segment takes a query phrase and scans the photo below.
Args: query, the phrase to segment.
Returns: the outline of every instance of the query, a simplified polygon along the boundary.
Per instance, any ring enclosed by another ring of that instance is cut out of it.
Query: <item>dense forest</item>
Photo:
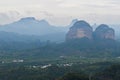
[[[25,46],[21,48],[17,46],[17,47],[14,45],[22,45],[20,44],[15,44],[10,46],[10,48],[2,48],[1,46],[1,55],[0,74],[0,80],[119,80],[119,76],[120,71],[119,64],[119,59],[120,53],[119,55],[120,49],[120,43],[114,40],[101,40],[96,41],[90,40],[86,38],[81,38],[83,39],[76,39],[61,43],[57,44],[58,43],[53,43],[49,41],[43,43],[39,42],[39,45],[34,43],[33,42],[33,45],[26,44],[30,46],[28,48],[25,44]],[[19,60],[17,59],[23,60],[25,60],[21,62],[13,60]],[[4,55],[3,53],[4,51]]]
[[[61,56],[79,56],[88,58],[92,57],[90,58],[97,57],[99,58],[110,57],[108,58],[113,57],[118,57],[120,56],[119,51],[120,53],[120,43],[114,40],[109,40],[97,41],[93,41],[86,38],[81,38],[83,39],[77,39],[61,43],[57,44],[49,41],[43,43],[38,41],[39,42],[29,43],[15,43],[12,45],[9,44],[11,43],[5,44],[1,44],[0,51],[1,52],[0,55],[2,56],[1,58],[7,57],[8,59],[12,58],[10,59],[19,58],[24,59],[28,60],[26,59],[31,59],[32,61],[32,58],[37,60],[38,59],[43,59],[48,58],[46,59],[53,58],[59,58]]]
[[[78,64],[70,66],[60,66],[53,64],[52,65],[52,66],[45,68],[37,67],[33,66],[33,67],[28,64],[8,64],[0,66],[0,80],[119,80],[120,72],[120,65],[115,63],[107,62],[99,62],[101,63],[87,64]]]

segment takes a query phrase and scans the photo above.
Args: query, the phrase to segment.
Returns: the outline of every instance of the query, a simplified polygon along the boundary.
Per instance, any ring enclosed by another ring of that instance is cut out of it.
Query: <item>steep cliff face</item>
[[[115,33],[114,29],[110,28],[108,25],[102,24],[101,25],[97,27],[93,34],[94,39],[97,40],[106,39],[110,39],[114,40],[115,38]]]
[[[86,22],[84,21],[77,21],[70,29],[67,34],[66,36],[66,40],[77,39],[87,37],[85,38],[92,39],[92,35],[93,31],[92,27]]]

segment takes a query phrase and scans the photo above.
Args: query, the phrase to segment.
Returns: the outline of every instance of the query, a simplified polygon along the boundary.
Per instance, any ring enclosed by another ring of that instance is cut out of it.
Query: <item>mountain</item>
[[[29,35],[29,36],[33,35],[39,37],[40,40],[45,41],[50,40],[56,42],[61,42],[65,41],[65,39],[66,33],[67,35],[66,39],[75,38],[88,37],[86,38],[92,39],[92,34],[93,30],[91,26],[85,21],[80,21],[77,19],[71,20],[73,21],[69,24],[71,25],[63,26],[54,26],[50,24],[45,20],[40,20],[40,21],[35,19],[34,17],[25,17],[27,18],[23,18],[15,22],[9,24],[3,25],[0,26],[0,31],[8,32],[12,33],[10,32],[22,35]],[[120,39],[118,38],[119,36],[119,30],[118,32],[119,28],[118,30],[116,26],[115,28],[116,32],[117,39]],[[70,27],[70,31],[69,29]]]
[[[34,17],[25,17],[27,18],[23,18],[18,21],[14,22],[10,24],[4,25],[0,27],[0,31],[12,32],[26,35],[40,35],[38,36],[44,35],[51,34],[59,32],[63,32],[66,30],[62,27],[63,28],[59,27],[53,26],[49,24],[46,20],[40,20],[40,21],[35,19]]]
[[[115,33],[115,39],[120,41],[120,24],[109,24],[108,26],[114,29]],[[95,32],[95,29],[100,25],[97,25],[96,23],[93,25],[92,26]]]
[[[7,55],[16,55],[13,57],[17,56],[26,58],[26,59],[31,57],[36,59],[45,58],[53,58],[61,56],[72,56],[91,57],[116,57],[120,56],[119,51],[120,53],[120,43],[115,40],[110,40],[114,37],[114,30],[108,26],[106,25],[101,25],[96,28],[95,33],[96,34],[98,34],[97,37],[104,38],[107,40],[102,40],[98,41],[93,39],[94,35],[92,34],[94,33],[92,28],[89,23],[86,23],[88,22],[81,20],[83,21],[79,21],[75,22],[68,32],[69,33],[64,32],[48,33],[44,35],[37,36],[33,36],[29,35],[29,36],[19,34],[11,32],[0,32],[0,50],[1,54],[0,55],[3,53],[1,52],[8,53]],[[29,19],[23,19],[22,22],[19,21],[20,25],[24,25],[22,23],[26,23],[26,25],[30,25],[34,22],[33,18]],[[63,42],[64,43],[57,44],[50,41],[55,41],[55,42],[59,41],[64,41],[65,37],[65,33],[67,41]],[[44,40],[48,40],[47,42],[43,43],[41,43],[41,40],[46,41]],[[9,42],[6,45],[1,41],[4,41]],[[48,24],[44,21],[40,24],[46,23],[44,25]],[[22,28],[20,29],[24,29],[25,26],[21,26]],[[12,52],[7,51],[10,50],[12,50]],[[31,26],[29,27],[26,28],[31,28]],[[20,52],[17,50],[21,50]],[[13,26],[10,26],[10,27],[14,27]],[[17,27],[18,26],[14,26],[15,27]],[[19,41],[19,43],[16,42]],[[36,24],[36,19],[35,22]],[[32,23],[29,22],[31,21]],[[100,36],[102,35],[103,37]],[[111,34],[112,32],[112,36]],[[111,39],[109,40],[107,39]],[[17,55],[16,53],[17,51]],[[17,23],[18,25],[18,22]],[[14,31],[14,28],[13,29]]]
[[[90,25],[90,24],[85,21],[81,20],[82,21],[78,21],[74,23],[72,27],[71,26],[67,34],[66,35],[66,40],[76,39],[80,39],[85,37],[89,39],[99,40],[103,40],[108,39],[115,40],[115,30],[114,29],[109,27],[108,25],[104,24],[102,24],[96,27],[95,31],[93,31],[93,29]]]
[[[100,24],[102,25],[99,25],[96,29],[93,34],[95,40],[100,40],[109,39],[114,40],[115,38],[115,33],[114,29],[110,28],[109,26],[105,24]]]
[[[27,18],[23,18],[15,22],[9,24],[3,25],[0,26],[0,31],[14,33],[22,35],[27,35],[31,36],[31,35],[39,37],[39,38],[41,41],[45,41],[50,40],[54,42],[63,42],[65,40],[65,36],[69,28],[72,24],[76,22],[77,19],[73,20],[70,25],[65,26],[61,26],[57,27],[59,26],[54,26],[50,24],[45,20],[40,20],[40,21],[35,19],[34,17],[25,17]],[[12,33],[11,35],[13,35]]]
[[[85,21],[78,21],[76,22],[75,22],[68,32],[66,36],[66,40],[75,39],[79,38],[77,39],[82,38],[84,38],[85,37],[89,39],[92,39],[92,35],[93,31],[92,27],[89,25],[90,24]]]

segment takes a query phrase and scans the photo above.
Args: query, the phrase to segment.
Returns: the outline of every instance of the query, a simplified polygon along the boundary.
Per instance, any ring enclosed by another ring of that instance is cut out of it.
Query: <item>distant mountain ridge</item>
[[[15,22],[9,24],[3,25],[0,26],[0,31],[7,32],[12,35],[14,36],[12,33],[18,34],[19,37],[19,33],[21,35],[25,35],[32,36],[30,35],[37,37],[35,36],[40,37],[38,38],[42,41],[46,41],[49,40],[53,42],[61,42],[65,41],[65,36],[67,32],[68,31],[70,26],[71,26],[76,22],[79,20],[75,19],[69,24],[71,25],[63,26],[54,26],[50,24],[45,20],[44,19],[42,20],[37,20],[33,17],[24,17],[26,18],[21,18],[21,19]]]
[[[4,25],[0,27],[0,31],[12,32],[26,35],[37,35],[42,36],[40,35],[45,35],[53,33],[61,32],[65,32],[65,29],[62,27],[63,28],[59,27],[50,25],[46,20],[40,20],[40,21],[35,19],[34,17],[25,17],[27,18],[23,18],[18,21],[14,22],[10,24]]]

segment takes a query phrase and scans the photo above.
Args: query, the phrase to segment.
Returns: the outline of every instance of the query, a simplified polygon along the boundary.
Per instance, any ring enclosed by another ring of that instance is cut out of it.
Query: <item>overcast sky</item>
[[[76,18],[80,19],[85,20],[92,24],[95,23],[99,23],[116,24],[120,24],[120,0],[0,0],[0,24],[4,24],[12,22],[18,20],[23,17],[32,16],[37,18],[38,19],[45,19],[49,21],[51,23],[57,25],[65,25],[69,24],[71,20]]]

